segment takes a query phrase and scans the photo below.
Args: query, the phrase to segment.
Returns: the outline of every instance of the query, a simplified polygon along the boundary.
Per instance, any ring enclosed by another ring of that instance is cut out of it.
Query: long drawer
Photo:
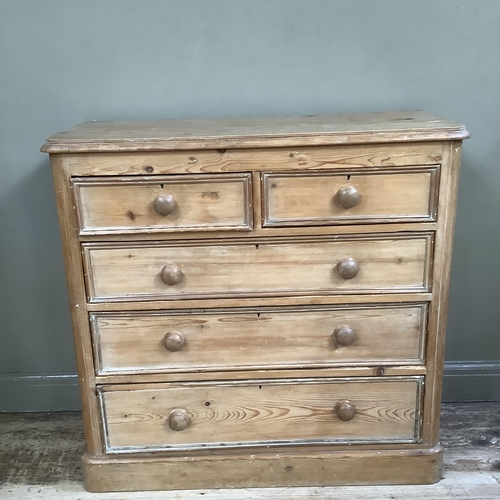
[[[366,307],[352,306],[317,308],[258,309],[242,312],[235,310],[218,311],[206,310],[189,313],[98,313],[91,316],[96,358],[98,375],[127,373],[136,374],[152,372],[302,367],[311,367],[347,365],[351,366],[383,363],[398,364],[421,364],[423,360],[423,349],[426,320],[426,304],[407,304],[403,305],[383,305]]]
[[[104,386],[99,389],[102,404],[107,452],[147,451],[164,449],[229,446],[269,446],[278,444],[364,442],[380,443],[389,442],[413,443],[419,440],[419,414],[422,378],[418,377],[379,380],[369,379],[301,379],[273,381],[215,382],[191,384],[160,384],[125,386]]]
[[[78,178],[73,180],[73,185],[79,217],[81,234],[139,233],[220,230],[251,230],[253,222],[251,212],[252,199],[251,188],[251,173],[195,176],[150,176],[142,177]]]
[[[420,292],[429,290],[429,266],[431,259],[432,237],[430,233],[342,239],[333,237],[309,239],[281,240],[265,240],[256,244],[240,243],[221,244],[208,241],[189,244],[173,244],[162,242],[155,244],[84,244],[88,293],[90,301],[175,299],[184,298],[284,295],[385,292]]]

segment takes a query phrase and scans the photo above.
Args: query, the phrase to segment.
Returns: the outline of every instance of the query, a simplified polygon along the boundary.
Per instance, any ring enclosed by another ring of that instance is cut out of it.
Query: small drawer
[[[416,233],[412,235],[339,239],[326,238],[285,240],[278,242],[269,239],[252,245],[245,241],[237,244],[216,245],[209,242],[194,242],[190,245],[161,242],[153,246],[144,244],[84,244],[88,293],[91,301],[155,300],[162,299],[232,297],[243,296],[286,296],[310,294],[409,292],[429,291],[429,270],[432,237],[431,233]]]
[[[436,221],[439,166],[393,170],[388,169],[355,171],[351,172],[267,173],[262,174],[263,190],[263,226],[310,226],[351,223],[423,222]]]
[[[96,234],[170,232],[206,230],[243,230],[248,231],[252,229],[251,201],[251,173],[192,176],[166,176],[132,177],[93,178],[89,180],[84,178],[73,179],[73,185],[79,217],[81,234]]]
[[[241,382],[219,382],[172,384],[136,384],[132,386],[104,386],[99,389],[103,412],[107,452],[155,451],[159,450],[227,447],[347,443],[413,443],[419,441],[419,420],[422,377],[405,377],[394,379],[327,379],[257,380]]]
[[[397,364],[423,364],[423,343],[426,320],[426,304],[401,305],[377,305],[366,308],[357,306],[256,309],[242,313],[237,310],[217,311],[198,311],[194,314],[178,313],[98,313],[91,316],[98,375],[203,370],[253,369],[307,367],[322,367],[348,364],[352,366],[384,363]]]

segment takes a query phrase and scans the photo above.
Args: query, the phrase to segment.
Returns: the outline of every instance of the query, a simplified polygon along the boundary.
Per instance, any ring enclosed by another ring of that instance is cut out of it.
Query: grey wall
[[[38,150],[46,137],[82,121],[265,115],[289,115],[421,108],[466,124],[474,137],[465,143],[455,246],[447,347],[446,399],[491,399],[500,396],[500,257],[500,2],[496,0],[331,0],[319,1],[213,0],[209,1],[169,0],[43,0],[0,0],[0,410],[68,409],[78,406],[73,352],[62,259],[48,158]]]

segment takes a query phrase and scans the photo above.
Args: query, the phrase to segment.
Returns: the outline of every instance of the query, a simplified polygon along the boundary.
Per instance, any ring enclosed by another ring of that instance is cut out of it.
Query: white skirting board
[[[41,374],[6,374],[0,375],[0,412],[51,411],[71,411],[80,409],[77,374],[57,373],[43,373]],[[443,390],[443,402],[490,401],[500,401],[500,361],[455,361],[445,363]]]

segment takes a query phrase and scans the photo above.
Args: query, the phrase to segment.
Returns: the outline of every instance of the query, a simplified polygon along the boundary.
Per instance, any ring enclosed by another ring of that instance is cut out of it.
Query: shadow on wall
[[[467,141],[465,144],[460,178],[457,215],[451,275],[450,301],[448,313],[448,322],[446,360],[498,360],[500,353],[500,335],[498,335],[498,317],[500,290],[500,235],[492,224],[491,215],[500,212],[500,196],[495,189],[495,182],[488,182],[488,177],[491,173],[491,165],[482,165],[480,156],[468,154]]]
[[[0,364],[2,373],[76,372],[74,359],[69,310],[51,170],[47,155],[40,154],[40,161],[30,174],[24,178],[0,200],[0,210],[3,236],[0,251],[0,306],[2,347],[0,351]]]

